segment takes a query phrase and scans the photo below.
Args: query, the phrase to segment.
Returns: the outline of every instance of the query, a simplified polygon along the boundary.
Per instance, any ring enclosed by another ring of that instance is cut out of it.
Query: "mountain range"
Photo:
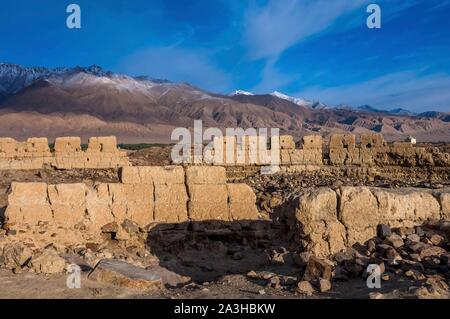
[[[193,127],[193,120],[202,119],[204,127],[251,127],[280,128],[282,132],[298,137],[305,134],[316,133],[327,135],[333,132],[349,132],[357,134],[373,131],[383,133],[388,140],[398,140],[411,135],[417,137],[419,141],[450,141],[450,113],[432,112],[417,114],[398,108],[389,111],[379,110],[367,105],[355,107],[341,105],[329,106],[320,102],[292,97],[279,92],[258,95],[239,90],[230,95],[211,93],[186,83],[174,83],[167,80],[153,79],[145,76],[133,77],[104,70],[99,66],[63,68],[26,67],[0,62],[0,136],[10,136],[21,140],[31,136],[47,136],[50,140],[58,136],[81,136],[84,140],[90,136],[116,135],[121,143],[170,142],[171,131],[177,127]]]

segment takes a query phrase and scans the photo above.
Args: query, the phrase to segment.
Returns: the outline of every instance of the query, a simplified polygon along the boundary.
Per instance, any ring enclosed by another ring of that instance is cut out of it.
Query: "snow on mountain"
[[[166,80],[158,80],[146,77],[138,77],[134,78],[126,75],[118,74],[104,70],[100,66],[94,65],[88,67],[58,68],[32,67],[25,67],[13,64],[5,63],[0,63],[0,97],[14,94],[39,80],[44,80],[50,83],[68,87],[69,86],[76,86],[109,85],[121,90],[146,90],[153,87],[156,84],[171,84]]]
[[[229,95],[232,96],[245,95],[249,96],[253,96],[254,94],[250,92],[242,90],[237,90],[233,92]]]
[[[274,91],[274,92],[269,95],[271,95],[281,99],[287,100],[300,106],[312,108],[316,109],[322,108],[326,108],[326,105],[323,104],[319,102],[315,102],[306,100],[301,98],[292,97],[277,91]]]

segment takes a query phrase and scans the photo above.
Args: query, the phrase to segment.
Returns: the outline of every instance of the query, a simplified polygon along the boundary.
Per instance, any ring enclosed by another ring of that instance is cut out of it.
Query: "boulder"
[[[111,284],[117,286],[141,290],[151,290],[160,289],[162,286],[162,277],[158,272],[144,269],[118,260],[102,259],[88,275],[88,279],[99,282]]]
[[[10,269],[17,267],[22,267],[26,265],[30,261],[32,257],[32,251],[27,247],[19,243],[7,243],[3,248],[3,253],[1,254],[4,260],[3,262],[6,267]]]
[[[316,291],[312,285],[309,281],[303,281],[305,280],[301,281],[297,284],[297,288],[296,290],[298,293],[303,294],[309,296],[313,295]]]
[[[45,250],[41,255],[37,257],[33,257],[31,261],[31,267],[36,273],[51,274],[62,273],[65,271],[67,264],[66,260],[59,256],[56,251],[49,250]]]
[[[302,280],[311,281],[322,279],[326,280],[331,281],[332,277],[332,262],[317,258],[316,256],[311,256],[308,261],[306,267]]]

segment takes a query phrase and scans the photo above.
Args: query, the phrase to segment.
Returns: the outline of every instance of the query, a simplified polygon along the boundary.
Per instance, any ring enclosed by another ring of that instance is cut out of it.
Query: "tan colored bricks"
[[[229,209],[231,220],[257,220],[259,217],[258,211],[255,205],[256,200],[256,196],[253,191],[248,185],[244,184],[227,184]]]

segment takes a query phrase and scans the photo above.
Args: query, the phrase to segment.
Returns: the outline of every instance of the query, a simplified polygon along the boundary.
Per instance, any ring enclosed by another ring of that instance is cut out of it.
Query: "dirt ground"
[[[189,284],[181,288],[167,288],[162,290],[145,292],[96,282],[88,279],[86,272],[81,275],[81,288],[68,289],[66,284],[67,276],[63,274],[49,275],[44,275],[29,273],[15,274],[5,270],[0,270],[0,280],[2,284],[0,291],[0,298],[25,299],[42,298],[47,299],[122,298],[141,299],[164,298],[188,299],[209,298],[227,299],[242,298],[246,299],[273,298],[290,298],[303,299],[307,298],[318,299],[368,299],[370,293],[376,292],[383,293],[384,298],[413,298],[410,287],[414,287],[414,282],[401,278],[387,282],[383,282],[381,289],[371,289],[367,288],[365,281],[356,279],[342,283],[335,283],[331,292],[308,297],[297,293],[293,290],[284,290],[269,288],[261,282],[249,280],[245,275],[231,275],[225,276],[218,280],[199,284]]]

